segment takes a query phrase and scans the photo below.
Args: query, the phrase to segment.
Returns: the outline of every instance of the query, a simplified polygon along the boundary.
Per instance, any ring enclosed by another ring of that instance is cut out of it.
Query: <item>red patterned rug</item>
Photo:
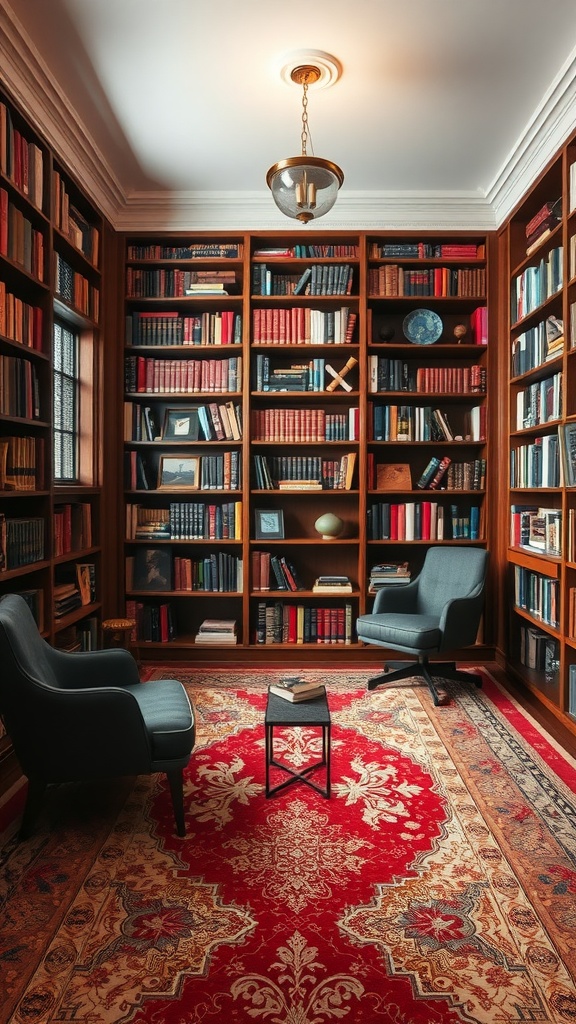
[[[486,674],[482,691],[453,689],[449,706],[434,709],[427,689],[406,687],[366,692],[367,673],[304,673],[327,682],[332,720],[332,794],[329,801],[300,782],[267,800],[264,791],[264,712],[269,671],[206,673],[169,669],[154,676],[176,675],[187,684],[196,712],[199,736],[186,779],[187,838],[175,837],[169,796],[160,778],[54,790],[35,837],[19,846],[8,829],[1,856],[0,989],[4,1022],[94,1024],[206,1024],[240,1022],[271,1024],[394,1024],[576,1022],[576,766]],[[278,734],[274,750],[297,771],[319,756],[319,733],[306,727]]]

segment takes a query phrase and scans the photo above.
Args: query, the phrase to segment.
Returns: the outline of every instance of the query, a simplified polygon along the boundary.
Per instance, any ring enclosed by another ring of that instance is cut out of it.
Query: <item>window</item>
[[[77,482],[79,474],[79,394],[80,390],[79,369],[79,335],[62,322],[57,320],[54,325],[54,365],[53,378],[54,400],[54,478],[56,482]]]

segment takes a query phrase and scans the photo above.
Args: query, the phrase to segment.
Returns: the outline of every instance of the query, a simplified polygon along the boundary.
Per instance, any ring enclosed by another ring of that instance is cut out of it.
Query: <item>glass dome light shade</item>
[[[267,173],[266,180],[276,204],[284,215],[305,223],[323,216],[333,207],[344,178],[342,170],[331,161],[320,158],[303,155],[282,160],[272,166]]]

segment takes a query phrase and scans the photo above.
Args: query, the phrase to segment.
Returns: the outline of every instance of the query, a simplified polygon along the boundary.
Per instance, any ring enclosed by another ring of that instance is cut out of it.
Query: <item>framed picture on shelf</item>
[[[172,408],[166,410],[165,414],[162,440],[190,441],[194,441],[198,440],[199,434],[199,420],[197,408],[180,408],[176,409]]]
[[[172,555],[171,548],[167,546],[166,548],[146,548],[142,547],[137,549],[134,560],[133,579],[133,586],[135,590],[165,592],[173,589],[172,576]]]
[[[283,511],[278,509],[270,510],[255,510],[255,539],[262,540],[284,539],[284,524]]]
[[[160,456],[158,479],[158,488],[183,489],[199,489],[200,475],[200,457],[196,456],[189,457],[178,455],[168,456]]]

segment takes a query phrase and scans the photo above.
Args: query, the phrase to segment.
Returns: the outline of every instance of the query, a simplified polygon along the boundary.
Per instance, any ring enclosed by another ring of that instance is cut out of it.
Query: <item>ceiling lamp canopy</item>
[[[289,71],[291,81],[302,86],[302,110],[301,155],[280,160],[271,167],[267,173],[266,180],[276,204],[282,213],[305,224],[324,215],[333,207],[344,178],[342,170],[334,163],[326,159],[307,155],[307,147],[309,139],[308,114],[308,87],[322,79],[322,69],[314,64],[300,64]]]

